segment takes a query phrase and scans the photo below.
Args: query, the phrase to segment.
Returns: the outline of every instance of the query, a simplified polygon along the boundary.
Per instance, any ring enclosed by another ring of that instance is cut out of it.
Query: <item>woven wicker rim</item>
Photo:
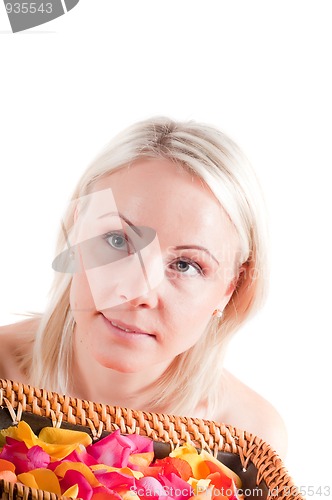
[[[64,422],[89,428],[94,439],[99,439],[103,431],[112,432],[118,428],[122,434],[131,434],[136,433],[154,440],[169,443],[172,448],[187,442],[201,449],[205,449],[217,456],[218,451],[233,453],[239,456],[244,471],[251,461],[257,470],[257,485],[264,481],[269,490],[268,499],[277,498],[291,500],[304,500],[303,496],[299,494],[281,459],[273,449],[264,441],[255,435],[229,425],[201,419],[145,412],[73,398],[9,380],[0,379],[0,406],[8,408],[14,425],[19,422],[23,412],[29,412],[33,414],[51,419],[53,426],[58,427]],[[49,493],[41,497],[37,490],[29,488],[22,487],[23,494],[19,498],[28,498],[24,492],[25,488],[32,494],[32,498],[42,498],[46,500],[55,500],[61,497]],[[8,494],[13,495],[13,485],[3,481],[4,489]]]

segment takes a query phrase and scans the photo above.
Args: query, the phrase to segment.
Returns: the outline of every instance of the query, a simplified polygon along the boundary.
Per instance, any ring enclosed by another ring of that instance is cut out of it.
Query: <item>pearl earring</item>
[[[223,315],[223,311],[219,309],[215,309],[213,313],[213,316],[218,317],[216,318],[221,318]]]

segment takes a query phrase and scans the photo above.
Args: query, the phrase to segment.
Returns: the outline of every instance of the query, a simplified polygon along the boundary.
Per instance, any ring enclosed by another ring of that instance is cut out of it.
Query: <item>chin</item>
[[[112,370],[122,373],[135,373],[140,371],[146,367],[146,362],[140,364],[134,363],[130,360],[125,361],[117,359],[111,359],[102,355],[95,354],[94,356],[99,365]]]

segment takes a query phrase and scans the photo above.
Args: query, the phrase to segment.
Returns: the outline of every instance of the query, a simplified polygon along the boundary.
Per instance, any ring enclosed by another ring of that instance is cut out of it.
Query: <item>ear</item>
[[[243,263],[239,268],[237,273],[234,277],[229,283],[222,301],[221,302],[218,306],[222,311],[225,308],[234,292],[243,278],[245,274],[247,267],[247,263]]]

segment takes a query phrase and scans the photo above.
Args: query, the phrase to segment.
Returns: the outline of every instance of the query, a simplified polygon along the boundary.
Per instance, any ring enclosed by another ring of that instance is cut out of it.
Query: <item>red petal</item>
[[[161,460],[157,460],[153,463],[157,466],[162,466],[162,474],[166,475],[172,473],[176,474],[184,480],[188,481],[190,477],[193,477],[193,473],[192,469],[190,465],[187,461],[180,458],[171,457],[167,457]]]

